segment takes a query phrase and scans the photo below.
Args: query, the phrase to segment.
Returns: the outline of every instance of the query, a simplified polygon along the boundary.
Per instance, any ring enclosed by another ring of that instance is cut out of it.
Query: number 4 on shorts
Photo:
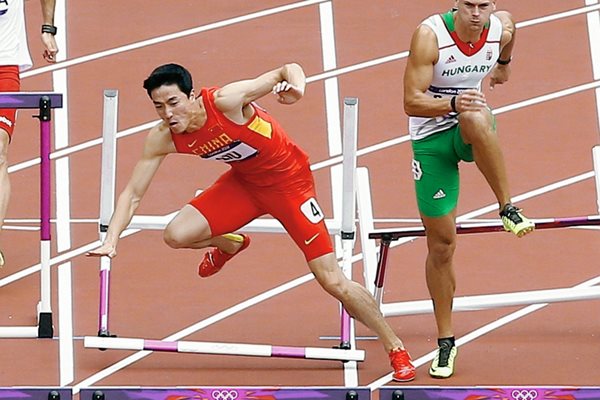
[[[315,198],[310,198],[301,205],[300,208],[302,212],[308,220],[314,224],[318,223],[324,218],[323,213],[320,208]]]

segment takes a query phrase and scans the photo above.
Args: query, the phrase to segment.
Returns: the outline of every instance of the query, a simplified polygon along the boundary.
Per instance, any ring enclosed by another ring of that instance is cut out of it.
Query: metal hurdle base
[[[39,314],[38,331],[38,338],[52,338],[54,332],[53,325],[52,312],[42,312]]]
[[[152,340],[136,338],[101,337],[87,336],[84,339],[84,347],[88,348],[129,350],[138,351],[153,351],[179,353],[186,353],[264,357],[296,358],[322,360],[353,361],[365,361],[365,350],[354,350],[330,348],[304,347],[290,347],[254,344],[245,344],[213,342],[170,341]]]
[[[548,400],[560,398],[576,400],[583,399],[589,400],[596,399],[600,399],[600,387],[537,387],[533,386],[521,387],[509,387],[505,386],[495,387],[442,387],[438,386],[420,387],[403,387],[401,388],[397,387],[382,387],[379,392],[379,400],[421,400],[425,399],[448,400],[463,400],[471,398],[488,399],[496,398],[500,399],[523,400]]]
[[[137,400],[143,398],[158,400],[171,398],[188,399],[235,400],[263,399],[267,400],[288,399],[321,400],[325,399],[334,400],[356,400],[371,399],[370,388],[332,387],[201,387],[197,388],[165,387],[143,387],[141,388],[88,388],[80,390],[80,400]]]

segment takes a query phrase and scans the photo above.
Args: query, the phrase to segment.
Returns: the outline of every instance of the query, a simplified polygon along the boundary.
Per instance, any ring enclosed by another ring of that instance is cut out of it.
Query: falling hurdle
[[[139,351],[144,350],[163,352],[186,353],[196,353],[218,355],[228,355],[262,357],[296,358],[322,360],[355,361],[364,361],[365,355],[363,350],[309,347],[294,347],[254,344],[246,344],[215,342],[168,341],[133,338],[101,337],[88,336],[84,338],[84,348],[104,348]]]
[[[172,342],[156,340],[115,338],[109,331],[110,258],[102,256],[100,268],[100,293],[98,327],[98,337],[87,336],[83,339],[85,347],[104,349],[119,349],[240,355],[271,357],[303,358],[348,361],[364,361],[364,351],[354,349],[353,322],[346,310],[341,310],[341,342],[339,348],[309,348],[262,345],[201,342]],[[344,249],[343,264],[344,273],[351,277],[351,262],[354,239],[354,226],[356,214],[354,179],[354,173],[356,162],[356,115],[357,99],[345,99],[345,114],[351,129],[345,129],[344,138],[344,159],[343,194],[342,205],[343,209],[341,226]],[[102,171],[99,227],[100,241],[104,239],[114,207],[115,190],[116,140],[117,130],[118,94],[117,90],[104,90],[104,119],[102,153]],[[176,213],[163,216],[134,216],[127,230],[156,229],[163,230]],[[256,220],[241,228],[242,232],[259,232],[282,233],[286,231],[277,220],[262,219]],[[330,234],[340,233],[340,223],[335,220],[325,220]]]
[[[50,248],[51,186],[51,168],[50,161],[51,139],[51,108],[62,108],[62,94],[56,93],[28,92],[0,92],[0,108],[29,109],[38,109],[40,114],[36,116],[40,121],[40,216],[41,220],[40,231],[40,250],[41,262],[40,285],[40,301],[37,307],[37,326],[0,327],[0,338],[52,338],[53,330],[51,303]]]
[[[453,311],[469,311],[511,306],[599,299],[600,295],[600,286],[582,287],[578,287],[485,295],[456,297],[453,302]],[[431,300],[410,301],[384,304],[382,300],[385,275],[389,249],[392,241],[404,238],[408,239],[425,236],[425,230],[423,226],[398,229],[375,230],[369,234],[369,239],[378,239],[380,243],[375,278],[375,296],[380,306],[382,313],[387,316],[413,315],[433,312],[433,305]],[[533,219],[537,230],[600,225],[600,215],[562,218]],[[500,221],[484,223],[461,223],[456,225],[456,234],[492,233],[505,231]],[[596,185],[597,203],[600,211],[600,146],[596,146],[593,151]]]

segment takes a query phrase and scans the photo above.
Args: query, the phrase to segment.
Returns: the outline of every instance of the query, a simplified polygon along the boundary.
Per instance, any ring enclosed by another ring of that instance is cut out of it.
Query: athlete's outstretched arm
[[[285,104],[293,104],[303,96],[306,83],[305,73],[300,65],[295,63],[290,63],[273,70],[265,73],[253,79],[239,81],[228,84],[219,89],[215,93],[215,103],[220,110],[225,113],[240,110],[252,102],[272,92],[277,93],[279,102]]]
[[[106,237],[102,246],[97,249],[87,253],[88,256],[104,256],[115,257],[117,253],[116,248],[120,235],[130,223],[132,218],[162,161],[166,155],[164,148],[164,134],[160,134],[160,129],[156,127],[151,130],[146,140],[142,156],[135,166],[129,181],[125,188],[120,194],[113,214],[110,221]]]

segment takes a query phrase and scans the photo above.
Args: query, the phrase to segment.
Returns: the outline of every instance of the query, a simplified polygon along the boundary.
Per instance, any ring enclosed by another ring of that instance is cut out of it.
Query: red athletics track
[[[262,101],[307,151],[316,166],[337,153],[328,147],[320,16],[331,6],[334,27],[336,68],[349,67],[332,75],[339,85],[338,104],[347,96],[360,98],[359,145],[361,149],[407,135],[407,120],[402,111],[403,56],[384,63],[380,58],[406,51],[412,31],[423,18],[451,6],[453,1],[422,0],[418,2],[382,0],[375,5],[361,0],[325,1],[151,45],[81,62],[79,57],[286,5],[303,4],[289,0],[263,0],[259,2],[205,0],[172,2],[111,0],[100,2],[68,2],[67,11],[68,93],[68,148],[101,137],[103,89],[119,89],[119,131],[137,127],[157,119],[140,83],[157,64],[174,61],[190,67],[197,86],[221,84],[255,75],[289,61],[301,62],[311,80],[305,98],[294,107],[282,107],[269,98]],[[519,203],[531,217],[562,217],[597,214],[591,148],[598,143],[598,103],[592,88],[561,97],[561,91],[595,81],[590,47],[598,46],[598,36],[591,40],[585,13],[548,20],[536,19],[586,7],[585,0],[500,0],[498,6],[511,10],[522,27],[519,31],[511,81],[488,95],[488,102],[499,111],[498,125],[505,151],[513,196],[526,195]],[[123,239],[113,264],[110,331],[122,337],[163,338],[307,273],[301,254],[284,234],[254,234],[252,246],[219,275],[202,281],[194,274],[202,253],[172,250],[162,243],[160,232],[148,231]],[[420,366],[414,385],[598,385],[599,301],[551,304],[460,346],[455,377],[445,381],[431,380],[426,372],[435,343],[435,328],[432,315],[388,318]],[[63,385],[79,388],[91,385],[226,386],[344,386],[343,370],[338,362],[169,354],[151,354],[120,369],[109,369],[134,352],[85,350],[81,340],[73,341],[74,357],[59,351],[58,340],[0,339],[0,386]],[[600,256],[597,230],[546,230],[521,240],[502,234],[461,237],[456,256],[458,295],[466,295],[570,287],[600,276],[596,261]],[[339,334],[338,305],[311,281],[189,335],[184,339],[327,347],[337,344],[318,337]],[[358,164],[369,168],[375,218],[413,218],[417,215],[410,170],[411,151],[408,141],[361,156]],[[181,207],[197,189],[210,184],[225,167],[187,157],[169,157],[140,207],[140,214],[164,215]],[[67,334],[59,329],[58,318],[69,311],[58,306],[58,294],[72,293],[72,334],[78,337],[97,333],[98,261],[79,255],[71,259],[73,289],[57,280],[57,268],[53,266],[53,305],[56,336]],[[101,147],[94,145],[68,155],[69,171],[61,170],[56,180],[67,182],[69,190],[55,189],[69,201],[52,201],[73,219],[98,218]],[[37,121],[22,111],[10,155],[13,189],[8,218],[37,218],[38,169],[22,164],[38,156]],[[384,301],[427,299],[423,269],[425,250],[423,239],[392,249]],[[33,325],[38,294],[38,273],[0,287],[0,326]],[[39,262],[38,231],[4,230],[1,243],[9,264],[1,271],[0,282]],[[31,48],[37,67],[23,79],[23,91],[53,90],[52,76],[41,60],[38,40],[39,4],[31,0],[27,5]],[[463,165],[459,215],[482,209],[495,201],[474,165]],[[358,383],[376,388],[389,383],[387,356],[376,341],[359,341],[358,347],[367,351],[367,360],[359,364]],[[96,223],[72,223],[69,230],[54,233],[53,256],[98,240]],[[515,307],[455,314],[455,331],[459,338],[525,307]],[[119,139],[117,189],[122,189],[141,150],[146,130]],[[333,213],[329,167],[315,170],[321,205],[330,218]],[[532,191],[576,177],[576,181],[531,197]],[[556,97],[529,106],[520,102],[558,93]],[[360,279],[363,265],[356,263],[354,275]],[[358,327],[358,335],[371,335],[364,327]],[[496,218],[496,211],[479,217]]]

